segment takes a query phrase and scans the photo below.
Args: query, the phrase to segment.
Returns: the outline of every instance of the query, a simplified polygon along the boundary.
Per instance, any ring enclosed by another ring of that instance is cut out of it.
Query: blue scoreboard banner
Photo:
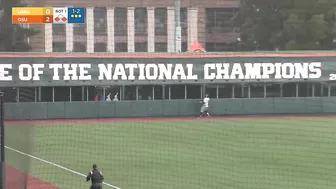
[[[75,24],[84,24],[86,19],[86,13],[85,8],[68,8],[68,23]]]

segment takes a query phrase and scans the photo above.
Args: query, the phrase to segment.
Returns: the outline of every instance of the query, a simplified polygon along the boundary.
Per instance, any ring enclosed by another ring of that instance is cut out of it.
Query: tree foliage
[[[12,16],[12,7],[22,7],[26,6],[22,4],[21,5],[19,0],[12,0],[8,1],[4,1],[3,6],[3,13],[0,18],[1,27],[0,34],[0,45],[1,43],[0,49],[1,51],[14,52],[26,52],[31,50],[31,47],[28,42],[27,39],[39,33],[39,31],[35,29],[23,27],[22,25],[13,25],[11,24]]]
[[[336,48],[336,0],[241,0],[241,8],[234,19],[235,26],[239,28],[241,33],[241,48],[245,50],[328,50]]]

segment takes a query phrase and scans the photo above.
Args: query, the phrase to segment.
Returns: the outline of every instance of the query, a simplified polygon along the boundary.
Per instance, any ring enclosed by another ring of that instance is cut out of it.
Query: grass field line
[[[17,153],[31,158],[42,162],[53,166],[64,170],[80,176],[85,177],[86,177],[86,175],[73,170],[62,166],[46,160],[40,158],[23,152],[13,148],[6,146],[5,147],[5,148],[12,151]],[[118,189],[122,189],[118,187],[108,183],[104,182],[103,183],[103,184],[112,188]]]

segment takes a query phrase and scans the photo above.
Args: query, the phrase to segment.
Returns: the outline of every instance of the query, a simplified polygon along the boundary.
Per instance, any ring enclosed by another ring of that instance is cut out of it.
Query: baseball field
[[[89,188],[89,183],[85,182],[85,175],[90,171],[92,164],[96,163],[105,176],[104,188],[127,189],[301,189],[335,189],[336,183],[336,117],[234,117],[197,119],[193,118],[154,119],[71,120],[6,122],[6,142],[7,184],[9,189],[22,189],[21,183],[27,180],[28,189],[80,189]]]

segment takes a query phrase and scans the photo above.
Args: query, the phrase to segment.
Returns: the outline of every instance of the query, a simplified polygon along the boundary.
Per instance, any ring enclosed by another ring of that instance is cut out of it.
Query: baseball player
[[[86,180],[87,182],[91,180],[92,183],[90,189],[102,189],[102,182],[104,179],[102,172],[97,169],[97,165],[95,164],[94,163],[92,171],[89,172],[86,178]]]
[[[200,118],[204,116],[202,115],[207,115],[209,117],[210,115],[208,111],[209,105],[209,103],[210,99],[208,94],[206,94],[204,99],[203,100],[199,100],[201,101],[199,102],[203,104],[201,108],[199,117],[197,118]]]
[[[118,93],[117,92],[114,96],[113,102],[114,101],[119,101],[118,97]]]

